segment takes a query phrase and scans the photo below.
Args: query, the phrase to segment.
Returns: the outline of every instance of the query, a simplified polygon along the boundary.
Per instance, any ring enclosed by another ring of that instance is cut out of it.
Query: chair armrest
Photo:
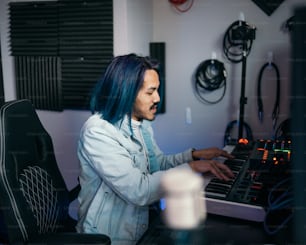
[[[70,190],[68,195],[69,199],[69,203],[70,203],[75,200],[78,196],[79,192],[80,192],[81,188],[80,184],[79,184],[74,187],[74,188]]]

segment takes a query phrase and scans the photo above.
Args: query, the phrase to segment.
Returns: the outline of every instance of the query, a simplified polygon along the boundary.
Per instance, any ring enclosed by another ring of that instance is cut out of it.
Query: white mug
[[[196,228],[206,217],[206,207],[204,197],[204,182],[202,177],[190,170],[177,168],[176,168],[166,171],[161,180],[161,186],[165,194],[165,208],[163,211],[163,217],[165,222],[168,227],[175,229],[189,229]]]

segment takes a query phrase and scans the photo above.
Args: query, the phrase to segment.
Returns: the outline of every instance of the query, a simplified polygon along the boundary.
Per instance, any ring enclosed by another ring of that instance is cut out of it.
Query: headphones
[[[234,120],[229,123],[228,124],[225,131],[224,138],[224,146],[227,145],[237,144],[238,142],[238,140],[234,138],[232,138],[231,133],[232,129],[233,131],[234,126],[238,125],[238,121],[236,120]],[[253,141],[253,136],[252,131],[249,125],[245,122],[243,122],[243,126],[246,133],[246,139],[250,140],[248,141]]]

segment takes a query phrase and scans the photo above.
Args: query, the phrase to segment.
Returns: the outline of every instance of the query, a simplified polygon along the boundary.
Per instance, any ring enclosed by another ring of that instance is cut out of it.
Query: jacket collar
[[[122,121],[117,122],[115,125],[115,126],[127,136],[132,137],[132,131],[130,127],[130,117],[127,115],[125,115]],[[143,120],[141,124],[141,130],[149,128],[150,122],[146,120]]]

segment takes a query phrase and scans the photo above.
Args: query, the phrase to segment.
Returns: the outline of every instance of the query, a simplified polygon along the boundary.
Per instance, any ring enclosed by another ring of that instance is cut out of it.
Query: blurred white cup
[[[204,182],[202,177],[192,171],[185,169],[175,168],[166,172],[163,176],[161,182],[161,186],[165,194],[164,200],[165,202],[165,208],[163,211],[163,217],[165,222],[168,227],[175,229],[192,229],[197,227],[206,217],[206,207],[204,197]]]

